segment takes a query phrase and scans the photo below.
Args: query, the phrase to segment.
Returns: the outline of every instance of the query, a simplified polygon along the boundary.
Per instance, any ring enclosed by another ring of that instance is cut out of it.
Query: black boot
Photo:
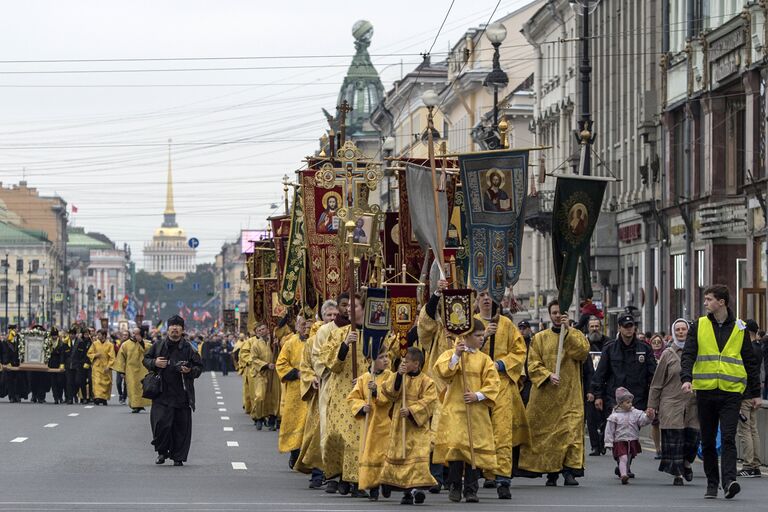
[[[574,476],[571,472],[566,472],[563,474],[564,478],[564,485],[567,486],[578,486],[579,484]]]
[[[167,457],[163,454],[159,454],[155,462],[156,464],[160,465],[165,463]]]
[[[339,484],[336,480],[329,480],[326,487],[325,492],[330,494],[334,494],[338,492]]]

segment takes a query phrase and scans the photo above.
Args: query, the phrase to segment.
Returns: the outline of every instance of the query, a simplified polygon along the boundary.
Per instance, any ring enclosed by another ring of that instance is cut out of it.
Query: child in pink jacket
[[[629,479],[635,476],[630,471],[631,460],[641,451],[639,440],[639,434],[642,427],[650,424],[653,419],[653,411],[643,412],[633,407],[634,396],[625,388],[621,387],[616,390],[616,406],[612,414],[608,417],[605,432],[605,447],[612,449],[613,455],[618,464],[616,473],[621,479],[622,484],[628,484]]]

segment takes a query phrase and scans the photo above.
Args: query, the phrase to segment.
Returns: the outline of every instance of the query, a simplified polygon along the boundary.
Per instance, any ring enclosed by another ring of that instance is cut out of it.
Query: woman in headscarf
[[[658,363],[666,346],[662,334],[656,333],[649,337],[648,342],[652,349],[655,360]],[[656,452],[656,460],[661,460],[661,444],[660,423],[657,416],[653,421],[651,429],[651,434]]]
[[[693,476],[691,465],[695,459],[699,435],[696,402],[693,394],[682,392],[680,377],[680,359],[690,325],[685,319],[679,318],[672,325],[672,343],[662,353],[650,387],[648,407],[657,411],[661,433],[661,457],[659,471],[668,473],[674,477],[673,485],[680,486],[684,485],[684,480],[690,482]]]

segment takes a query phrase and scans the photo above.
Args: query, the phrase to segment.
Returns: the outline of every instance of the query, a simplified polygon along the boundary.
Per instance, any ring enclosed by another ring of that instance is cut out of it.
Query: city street
[[[155,455],[150,444],[149,414],[131,414],[129,407],[117,405],[115,397],[109,406],[68,406],[0,403],[0,481],[3,489],[0,510],[273,510],[281,512],[316,510],[331,511],[398,508],[399,495],[376,503],[307,489],[307,477],[288,470],[287,456],[276,453],[276,432],[256,431],[250,419],[241,412],[241,379],[233,374],[226,377],[203,374],[197,382],[197,411],[193,417],[193,443],[189,461],[181,468],[154,465]],[[656,471],[651,451],[644,452],[632,467],[638,478],[623,487],[613,475],[613,461],[607,456],[588,459],[587,476],[578,488],[544,488],[544,480],[514,480],[512,502],[497,501],[494,490],[480,490],[481,503],[476,506],[450,504],[445,493],[427,496],[426,507],[484,510],[512,509],[518,511],[561,510],[680,510],[761,510],[768,496],[768,479],[741,480],[742,492],[733,502],[705,501],[700,462],[695,465],[695,481],[683,488],[672,487],[670,478]]]

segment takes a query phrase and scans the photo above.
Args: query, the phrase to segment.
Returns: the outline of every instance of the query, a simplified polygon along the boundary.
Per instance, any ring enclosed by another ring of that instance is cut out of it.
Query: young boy
[[[388,439],[391,424],[390,411],[392,405],[387,395],[381,392],[384,384],[393,373],[388,369],[390,363],[386,346],[382,346],[382,350],[373,363],[373,375],[368,371],[358,378],[355,386],[347,398],[353,413],[360,423],[361,433],[364,426],[364,419],[368,416],[367,430],[365,434],[365,445],[360,456],[358,489],[369,490],[369,500],[378,501],[380,480],[387,448],[386,440]],[[387,498],[390,493],[384,493]]]
[[[474,318],[472,332],[457,341],[454,349],[446,351],[441,355],[434,367],[436,373],[447,385],[433,457],[433,462],[448,465],[449,471],[447,482],[449,486],[449,500],[456,502],[461,501],[462,493],[467,503],[479,503],[477,495],[479,469],[493,470],[497,465],[491,415],[499,390],[499,376],[494,363],[489,356],[480,351],[483,344],[485,328],[480,320]],[[469,436],[467,418],[468,413],[471,419],[473,436]],[[475,468],[471,466],[472,461],[470,446],[474,447]],[[468,388],[464,389],[462,372]]]
[[[391,376],[383,388],[383,392],[394,404],[392,424],[389,437],[389,447],[381,477],[381,486],[403,489],[404,493],[401,504],[423,503],[425,499],[424,489],[435,485],[436,481],[430,473],[430,445],[431,441],[430,420],[437,403],[437,393],[433,380],[422,372],[424,361],[424,353],[416,347],[409,347],[395,375]],[[405,407],[402,402],[402,393],[405,393]],[[403,438],[403,423],[405,427],[405,438]]]

